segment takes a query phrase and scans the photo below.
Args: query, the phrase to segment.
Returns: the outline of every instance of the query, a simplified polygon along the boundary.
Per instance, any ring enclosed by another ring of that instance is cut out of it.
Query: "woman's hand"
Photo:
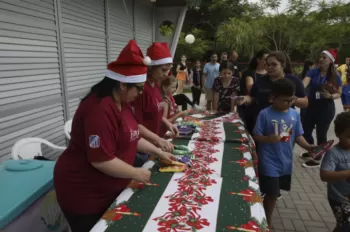
[[[177,127],[173,124],[172,123],[172,128],[174,132],[173,131],[173,135],[176,137],[179,136],[179,131]]]
[[[322,90],[320,93],[321,96],[326,99],[332,99],[332,95],[327,91],[326,90]]]
[[[134,179],[141,182],[145,183],[149,181],[150,179],[151,173],[148,169],[142,168],[135,168],[135,176],[132,178]]]
[[[236,104],[240,105],[249,104],[250,102],[250,96],[243,96],[243,98],[237,98],[236,102],[238,102]]]
[[[311,151],[317,147],[317,145],[311,144],[307,144],[309,145],[303,148],[307,150],[307,151]]]
[[[163,160],[169,163],[174,160],[176,160],[176,157],[172,154],[167,152],[163,152],[163,151],[159,153],[158,156],[160,160]]]
[[[181,113],[181,117],[185,117],[189,115],[189,114],[188,110],[183,111]]]
[[[167,121],[165,121],[165,123],[168,129],[173,135],[174,136],[178,136],[179,134],[179,132],[177,128],[174,124],[170,123],[167,119]]]
[[[155,145],[163,150],[163,151],[172,152],[174,148],[173,144],[166,140],[162,138],[160,138],[156,143]]]

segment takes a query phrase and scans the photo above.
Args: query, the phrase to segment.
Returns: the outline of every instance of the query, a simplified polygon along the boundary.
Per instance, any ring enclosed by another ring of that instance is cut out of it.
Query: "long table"
[[[165,231],[169,232],[192,231],[208,232],[221,231],[267,231],[268,229],[257,178],[256,174],[257,160],[254,143],[249,134],[246,133],[244,125],[236,114],[230,114],[222,116],[202,118],[201,132],[195,134],[189,139],[174,139],[173,144],[178,145],[186,145],[195,155],[192,168],[182,173],[160,173],[157,161],[149,161],[143,166],[150,169],[152,173],[150,184],[143,186],[131,184],[129,188],[125,189],[110,207],[92,230],[92,232],[110,231],[121,232],[146,232]]]

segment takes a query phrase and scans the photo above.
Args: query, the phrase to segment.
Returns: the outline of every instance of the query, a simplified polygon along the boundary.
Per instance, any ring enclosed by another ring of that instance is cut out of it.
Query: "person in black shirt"
[[[231,54],[230,60],[229,61],[234,64],[234,74],[232,74],[236,77],[241,78],[242,76],[242,74],[239,66],[237,62],[238,56],[238,52],[235,50],[233,50]]]
[[[308,99],[305,92],[304,85],[298,77],[294,76],[292,71],[290,59],[285,53],[281,52],[273,52],[268,55],[266,59],[267,75],[260,78],[257,78],[249,94],[245,96],[243,100],[241,100],[239,104],[255,104],[256,113],[258,113],[263,109],[271,105],[270,102],[270,94],[272,85],[274,81],[282,78],[286,78],[290,80],[295,84],[296,88],[295,96],[297,97],[293,103],[293,107],[296,106],[300,108],[306,108],[308,105]]]
[[[242,95],[249,95],[252,87],[256,80],[268,74],[265,68],[266,62],[266,58],[268,54],[265,50],[260,50],[251,60],[248,69],[244,71],[242,77],[240,81],[240,90]],[[257,114],[255,113],[255,109],[254,105],[243,105],[239,107],[238,106],[238,110],[240,117],[244,120],[248,130],[251,134],[255,124]]]
[[[191,87],[193,103],[194,104],[200,105],[200,99],[203,86],[202,83],[202,76],[203,72],[201,68],[201,62],[198,60],[197,60],[194,68],[191,73],[192,78],[192,82],[193,86]]]
[[[226,52],[222,52],[221,54],[220,61],[221,62],[227,61],[228,59],[228,54]]]

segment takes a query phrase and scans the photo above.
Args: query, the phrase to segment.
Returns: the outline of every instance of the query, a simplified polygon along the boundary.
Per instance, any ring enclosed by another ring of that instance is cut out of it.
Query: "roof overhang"
[[[157,8],[158,7],[174,7],[185,6],[187,5],[187,1],[185,0],[156,0],[155,4]]]

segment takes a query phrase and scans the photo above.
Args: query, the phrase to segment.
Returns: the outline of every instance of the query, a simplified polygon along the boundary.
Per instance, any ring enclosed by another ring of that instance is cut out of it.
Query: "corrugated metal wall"
[[[38,137],[46,139],[58,145],[65,145],[66,143],[63,131],[65,116],[69,119],[73,116],[81,97],[85,95],[89,88],[103,77],[107,62],[115,59],[128,40],[132,39],[134,34],[133,24],[135,25],[136,39],[144,51],[152,43],[152,8],[149,0],[137,0],[133,11],[131,0],[126,0],[128,15],[125,10],[123,0],[0,0],[0,162],[10,158],[11,147],[19,138],[30,137]],[[54,158],[57,154],[45,149],[46,157]],[[133,22],[133,12],[135,12],[135,17]]]
[[[91,87],[94,84],[102,79],[107,63],[106,21],[105,16],[105,0],[61,0],[61,22],[64,62],[65,74],[67,85],[67,92],[69,104],[69,118],[72,118],[79,103],[79,98],[85,95]]]
[[[152,28],[152,6],[150,1],[136,1],[135,4],[135,30],[136,40],[142,51],[146,54],[147,50],[147,49],[152,42],[153,33]]]
[[[24,137],[35,136],[45,138],[59,145],[64,145],[65,141],[62,128],[64,123],[63,105],[61,87],[57,35],[54,0],[34,1],[2,0],[0,3],[0,161],[9,158],[11,148],[15,141]],[[50,152],[46,155],[50,157],[53,153]]]

